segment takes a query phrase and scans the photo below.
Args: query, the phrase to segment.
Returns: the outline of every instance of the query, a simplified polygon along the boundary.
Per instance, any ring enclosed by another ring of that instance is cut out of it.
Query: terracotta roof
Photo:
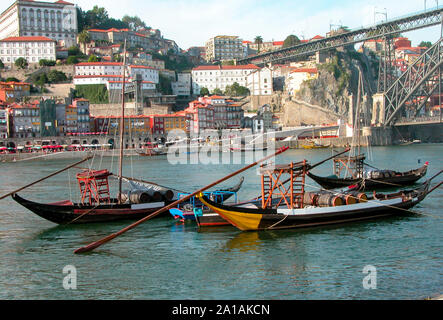
[[[77,75],[73,77],[76,78],[121,78],[124,76],[120,75]]]
[[[120,62],[83,62],[75,65],[76,66],[101,66],[99,65],[108,66],[121,66],[124,64]]]
[[[273,44],[275,46],[279,45],[283,45],[284,41],[274,41]]]
[[[316,68],[296,68],[291,71],[291,73],[318,73],[318,69]]]
[[[54,40],[46,37],[38,36],[33,36],[35,37],[30,36],[26,37],[25,36],[21,37],[10,37],[0,40],[0,42],[57,42]]]
[[[132,68],[147,69],[155,69],[155,68],[147,66],[139,65],[131,65],[128,67]]]
[[[60,4],[69,5],[73,5],[75,4],[66,1],[60,0],[59,0],[54,3]]]
[[[247,69],[260,69],[260,68],[252,64],[247,64],[249,65],[240,65],[234,66],[230,65],[220,66],[216,65],[206,66],[199,66],[193,69],[192,70],[192,71],[207,70],[231,70],[240,69],[238,70]]]

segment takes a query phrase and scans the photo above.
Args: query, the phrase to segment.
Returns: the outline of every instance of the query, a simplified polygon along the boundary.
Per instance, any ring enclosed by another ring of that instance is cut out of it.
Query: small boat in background
[[[156,146],[151,145],[147,147],[141,152],[139,151],[136,152],[141,156],[156,156],[163,155],[167,154],[167,148],[161,145],[154,145]]]
[[[369,170],[364,171],[365,166],[367,166],[364,162],[365,156],[361,154],[357,156],[350,156],[338,157],[334,159],[334,175],[324,177],[316,175],[309,171],[307,175],[321,186],[326,189],[342,188],[343,187],[359,184],[363,188],[383,188],[410,185],[414,183],[426,175],[429,163],[427,161],[422,167],[404,172],[402,172],[391,170],[383,170],[372,168]]]
[[[303,145],[302,144],[302,148],[307,149],[318,149],[329,148],[329,145],[323,145],[313,141],[312,140],[309,144]]]

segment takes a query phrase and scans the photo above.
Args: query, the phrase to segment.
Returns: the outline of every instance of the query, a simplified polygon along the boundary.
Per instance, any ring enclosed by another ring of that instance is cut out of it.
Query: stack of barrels
[[[363,193],[356,191],[338,195],[331,192],[323,191],[318,192],[305,192],[303,201],[304,205],[308,205],[322,207],[329,207],[334,206],[348,205],[367,201],[367,197],[365,193]]]
[[[174,191],[166,189],[158,190],[152,190],[136,189],[134,190],[129,190],[122,192],[122,202],[124,203],[137,204],[155,202],[167,201],[171,201],[174,196]]]

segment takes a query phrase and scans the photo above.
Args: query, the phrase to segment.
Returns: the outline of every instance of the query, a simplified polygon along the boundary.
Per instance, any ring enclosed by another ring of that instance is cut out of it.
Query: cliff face
[[[319,74],[317,79],[314,79],[303,82],[296,96],[289,102],[284,103],[284,109],[286,125],[315,124],[328,123],[334,122],[339,118],[347,120],[350,106],[356,105],[356,100],[358,89],[359,68],[362,72],[363,80],[362,93],[371,95],[374,87],[374,78],[372,68],[366,56],[354,51],[337,52],[328,59],[328,62],[318,65]],[[308,115],[305,103],[316,106],[318,108],[311,108],[311,114]],[[300,110],[297,114],[297,104],[300,106]],[[350,100],[351,93],[354,98],[352,102]],[[304,108],[301,107],[304,103]],[[291,119],[296,120],[291,122]]]

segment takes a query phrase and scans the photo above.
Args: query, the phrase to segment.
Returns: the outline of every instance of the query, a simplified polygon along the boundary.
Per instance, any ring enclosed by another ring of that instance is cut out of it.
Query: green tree
[[[230,86],[226,86],[225,91],[225,95],[230,96],[245,96],[249,95],[249,89],[245,87],[241,86],[236,82],[235,82]]]
[[[213,95],[223,95],[223,93],[221,89],[217,88],[215,88],[212,92]]]
[[[299,38],[297,36],[293,35],[290,35],[285,38],[287,39],[285,39],[282,47],[284,48],[294,46],[300,43],[301,42]]]
[[[170,95],[172,94],[171,79],[162,75],[163,74],[159,74],[159,86],[160,92],[164,94],[165,95]]]
[[[83,47],[83,53],[86,54],[86,44],[90,43],[91,41],[91,37],[88,31],[87,30],[83,30],[78,36],[78,41]]]
[[[4,65],[1,59],[0,61],[0,69],[4,69]]]
[[[122,22],[128,24],[129,28],[134,31],[137,31],[144,28],[150,29],[150,28],[146,26],[145,22],[141,20],[138,16],[133,16],[133,17],[126,15],[122,18]]]
[[[28,65],[28,63],[26,59],[22,57],[18,58],[15,62],[15,66],[21,69],[25,69]]]
[[[67,80],[67,77],[65,73],[57,70],[52,70],[48,73],[47,74],[47,81],[50,83],[57,83],[62,82]]]
[[[68,48],[68,55],[71,56],[76,56],[80,54],[81,54],[80,49],[76,46],[72,46]]]
[[[200,94],[201,96],[205,96],[209,95],[209,91],[206,87],[202,87],[200,90]]]
[[[90,57],[89,55],[88,62],[99,62],[101,59],[98,57],[94,55],[91,55]]]
[[[258,49],[257,51],[259,54],[260,50],[260,46],[263,42],[263,38],[260,36],[256,36],[254,40],[254,43],[258,45]]]
[[[45,73],[42,73],[34,83],[39,87],[40,87],[41,92],[44,92],[44,86],[48,81],[47,77]]]
[[[9,77],[4,81],[9,82],[20,82],[20,80],[14,77]]]
[[[423,41],[417,46],[421,47],[425,47],[430,48],[432,45],[433,44],[429,41]]]
[[[42,59],[39,61],[39,65],[42,66],[54,66],[56,65],[56,61],[52,60]]]
[[[78,62],[78,58],[75,56],[69,56],[67,59],[66,63],[69,64],[77,64]]]

